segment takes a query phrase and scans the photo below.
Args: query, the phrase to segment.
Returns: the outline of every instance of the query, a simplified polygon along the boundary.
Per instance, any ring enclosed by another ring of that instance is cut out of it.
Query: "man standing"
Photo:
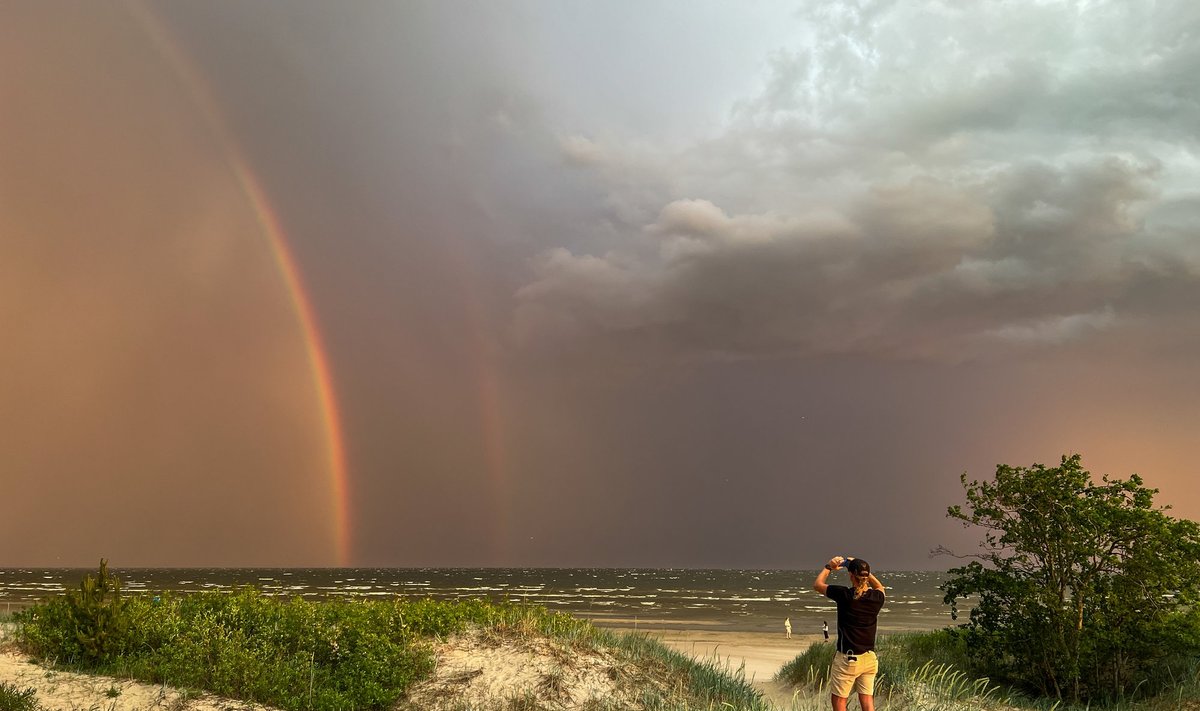
[[[784,622],[785,632],[787,639],[791,639],[792,635],[792,626],[790,621],[790,617],[786,617]]]
[[[845,711],[850,693],[857,692],[862,711],[874,711],[873,700],[874,683],[878,670],[878,660],[874,650],[878,615],[885,601],[884,586],[871,573],[869,564],[865,560],[837,556],[828,561],[813,583],[813,589],[837,603],[837,646],[830,672],[831,703],[834,711]],[[852,586],[830,585],[826,583],[830,573],[844,566],[848,569]]]

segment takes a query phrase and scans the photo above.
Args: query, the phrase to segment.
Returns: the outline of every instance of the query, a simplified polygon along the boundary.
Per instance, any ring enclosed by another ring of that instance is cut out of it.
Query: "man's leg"
[[[847,707],[848,698],[831,694],[831,700],[833,711],[846,711]]]
[[[862,675],[856,680],[855,688],[862,711],[874,711],[873,694],[878,668],[878,656],[873,652],[869,652],[862,658],[863,664]]]

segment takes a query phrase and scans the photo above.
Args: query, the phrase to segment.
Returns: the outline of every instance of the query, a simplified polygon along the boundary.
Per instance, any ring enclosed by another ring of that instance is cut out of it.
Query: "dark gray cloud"
[[[551,249],[532,262],[535,278],[518,292],[517,339],[526,346],[560,348],[581,338],[651,340],[669,357],[850,354],[958,359],[1007,354],[1008,349],[1091,341],[1151,317],[1164,318],[1165,338],[1190,325],[1186,306],[1166,315],[1138,296],[1158,279],[1194,295],[1200,288],[1194,225],[1183,226],[1197,179],[1196,110],[1200,93],[1183,68],[1198,66],[1197,41],[1180,27],[1197,26],[1197,13],[1189,4],[1166,5],[1137,16],[1137,33],[1118,30],[1133,11],[1107,5],[1059,3],[1035,7],[995,5],[969,9],[938,3],[866,3],[806,8],[805,41],[770,54],[762,93],[739,102],[718,134],[669,153],[572,136],[562,142],[564,153],[610,189],[610,204],[642,206],[622,211],[624,234],[599,251]],[[650,218],[645,204],[663,195]]]

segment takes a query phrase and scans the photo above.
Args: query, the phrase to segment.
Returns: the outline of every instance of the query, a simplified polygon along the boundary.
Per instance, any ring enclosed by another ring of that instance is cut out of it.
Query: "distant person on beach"
[[[822,630],[825,642],[829,640],[829,631],[828,626],[826,621],[822,621]]]
[[[874,683],[878,670],[878,661],[875,648],[878,615],[885,602],[884,586],[871,572],[869,564],[861,559],[836,556],[826,563],[814,582],[813,589],[837,603],[837,646],[829,676],[832,708],[836,711],[845,711],[851,693],[856,691],[862,711],[874,711],[873,698]],[[849,571],[851,587],[827,584],[828,575],[844,566]]]
[[[786,617],[784,623],[786,638],[789,639],[792,637],[792,627],[790,617]]]

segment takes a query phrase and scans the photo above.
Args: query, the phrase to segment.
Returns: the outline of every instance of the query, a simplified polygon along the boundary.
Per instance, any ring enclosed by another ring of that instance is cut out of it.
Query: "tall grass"
[[[667,680],[669,692],[663,693],[650,686],[645,690],[640,701],[648,711],[685,711],[689,709],[737,709],[747,711],[768,711],[772,707],[746,679],[743,667],[733,669],[717,658],[697,660],[670,648],[644,634],[631,633],[616,635],[605,632],[609,637],[609,645],[616,649],[622,658],[633,663],[648,674],[658,673],[656,677]]]
[[[882,711],[959,711],[965,708],[982,709],[998,706],[1009,701],[1009,695],[986,679],[976,679],[963,670],[965,663],[964,651],[952,635],[940,633],[906,634],[880,637],[878,649],[880,667],[875,686],[876,708]],[[783,667],[775,678],[797,688],[789,711],[814,711],[829,707],[828,673],[835,651],[833,644],[815,644]]]
[[[996,684],[974,672],[963,640],[953,629],[928,632],[887,635],[879,638],[880,671],[876,684],[876,708],[880,711],[960,711],[964,709],[1028,709],[1032,711],[1176,711],[1187,708],[1200,709],[1200,659],[1177,659],[1162,672],[1171,676],[1164,686],[1168,691],[1151,698],[1117,700],[1106,705],[1073,706],[1056,699],[1032,699],[1015,690]],[[793,686],[797,691],[789,711],[815,711],[828,708],[828,672],[835,651],[833,644],[815,644],[782,668],[775,678]]]

